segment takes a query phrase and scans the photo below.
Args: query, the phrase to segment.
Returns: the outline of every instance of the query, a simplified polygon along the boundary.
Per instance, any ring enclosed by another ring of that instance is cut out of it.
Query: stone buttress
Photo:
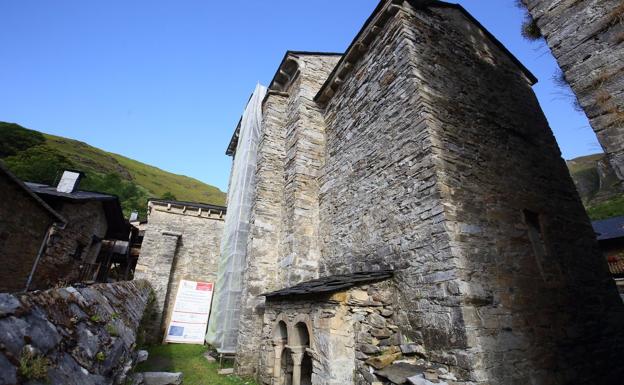
[[[318,179],[323,163],[323,154],[325,149],[324,123],[321,110],[313,99],[341,55],[288,51],[273,81],[263,104],[263,129],[258,150],[258,166],[256,176],[255,196],[250,224],[250,231],[245,278],[246,286],[243,291],[237,354],[237,366],[239,374],[250,375],[255,373],[258,359],[257,349],[260,340],[264,300],[259,294],[318,276],[318,264],[320,253],[318,241],[319,217],[318,204],[319,190]]]

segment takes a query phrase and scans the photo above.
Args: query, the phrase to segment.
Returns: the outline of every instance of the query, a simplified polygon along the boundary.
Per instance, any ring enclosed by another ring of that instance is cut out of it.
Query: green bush
[[[81,183],[81,189],[86,190],[110,194],[118,196],[125,216],[128,217],[132,211],[137,211],[141,217],[146,217],[148,195],[145,191],[134,183],[123,179],[120,175],[113,173],[101,174],[92,172],[86,174],[87,176]]]

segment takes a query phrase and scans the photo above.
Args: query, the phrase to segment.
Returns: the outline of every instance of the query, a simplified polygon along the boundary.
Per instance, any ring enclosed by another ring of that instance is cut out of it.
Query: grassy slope
[[[149,354],[148,360],[137,367],[137,372],[157,371],[178,372],[182,372],[184,376],[183,381],[183,385],[256,385],[256,383],[250,380],[243,380],[235,376],[231,375],[226,376],[217,374],[218,364],[209,362],[203,357],[203,353],[207,351],[206,347],[199,345],[169,344],[155,346],[148,348]]]
[[[77,164],[82,165],[84,169],[102,173],[114,172],[126,179],[132,180],[138,185],[147,191],[149,196],[160,197],[166,192],[172,192],[178,200],[191,201],[223,205],[225,201],[225,194],[215,187],[208,185],[189,177],[170,173],[149,165],[133,160],[123,156],[107,152],[91,146],[85,143],[52,135],[44,134],[46,138],[46,145],[58,151]]]
[[[600,162],[605,163],[604,154],[594,154],[573,159],[567,162],[570,173],[589,215],[592,220],[602,219],[617,216],[624,215],[624,195],[620,189],[618,181],[613,172],[600,167]]]

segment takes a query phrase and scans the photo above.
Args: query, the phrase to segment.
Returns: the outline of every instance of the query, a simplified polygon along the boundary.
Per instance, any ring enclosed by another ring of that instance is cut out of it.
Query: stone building
[[[145,279],[152,285],[155,295],[155,306],[154,317],[147,326],[151,329],[145,334],[151,338],[153,342],[160,342],[164,334],[164,329],[170,315],[179,282],[183,279],[194,281],[215,282],[217,277],[220,243],[226,211],[225,207],[199,203],[161,200],[149,200],[148,205],[148,218],[140,254],[134,274],[135,279]]]
[[[409,375],[414,383],[439,380],[462,384],[620,384],[624,369],[616,363],[624,352],[624,309],[558,147],[531,87],[537,80],[507,49],[460,6],[437,1],[382,1],[343,55],[290,51],[285,55],[264,99],[261,137],[259,142],[235,369],[239,374],[256,376],[265,384],[363,384],[402,383]]]
[[[76,282],[97,280],[103,268],[101,250],[105,242],[128,241],[130,230],[129,223],[124,217],[118,197],[113,195],[79,190],[81,172],[65,171],[57,186],[51,186],[35,183],[26,182],[26,186],[68,221],[63,229],[55,228],[50,232],[48,241],[29,288],[31,290],[49,288],[53,286],[69,284]]]
[[[576,95],[580,104],[587,115],[601,145],[620,180],[624,179],[624,61],[624,3],[620,0],[563,0],[559,1],[543,0],[521,0],[525,4],[565,75],[566,80]]]
[[[130,227],[123,215],[118,198],[111,195],[78,190],[81,174],[77,172],[65,171],[57,187],[40,184],[20,181],[3,168],[1,172],[6,182],[1,186],[2,202],[0,208],[2,228],[0,252],[3,261],[10,267],[2,272],[8,276],[0,285],[2,291],[47,289],[54,286],[78,282],[96,280],[100,277],[105,277],[108,267],[106,255],[101,255],[102,245],[109,243],[127,242],[130,232]]]
[[[624,301],[624,216],[620,216],[606,219],[593,221],[592,225],[597,237],[598,242],[603,256],[607,261],[610,272],[615,281],[621,296]]]
[[[2,264],[0,271],[0,292],[15,292],[25,290],[35,266],[47,242],[49,234],[53,227],[61,228],[65,226],[66,220],[36,195],[20,180],[11,173],[0,163],[0,260]]]

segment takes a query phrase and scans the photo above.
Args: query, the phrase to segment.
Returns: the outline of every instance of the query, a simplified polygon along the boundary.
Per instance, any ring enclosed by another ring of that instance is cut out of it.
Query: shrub
[[[521,31],[522,36],[528,40],[534,41],[539,40],[543,38],[543,36],[537,24],[534,19],[529,16],[528,15],[523,23]]]

